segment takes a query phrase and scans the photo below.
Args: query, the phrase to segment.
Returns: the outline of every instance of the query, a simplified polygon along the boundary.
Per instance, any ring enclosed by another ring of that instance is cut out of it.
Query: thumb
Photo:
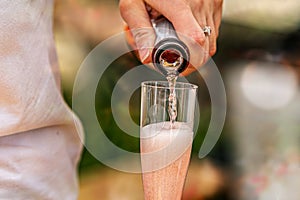
[[[151,54],[153,47],[155,38],[155,34],[152,28],[139,28],[137,29],[131,29],[131,32],[133,36],[135,41],[136,47],[138,51],[141,62],[145,64],[151,62]]]
[[[147,63],[151,61],[150,54],[151,56],[151,51],[153,47],[155,39],[155,34],[151,24],[149,16],[145,5],[142,1],[134,0],[128,1],[130,0],[120,0],[120,3],[119,3],[121,15],[125,21],[128,25],[135,42],[136,47],[138,51],[141,62],[146,63]]]

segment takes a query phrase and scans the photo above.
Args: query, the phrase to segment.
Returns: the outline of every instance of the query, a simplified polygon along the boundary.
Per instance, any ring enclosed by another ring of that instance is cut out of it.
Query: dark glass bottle
[[[188,67],[189,63],[189,59],[190,55],[187,47],[178,37],[176,33],[172,24],[166,19],[166,18],[162,17],[158,19],[152,20],[152,24],[156,34],[156,39],[153,51],[152,52],[152,61],[154,65],[160,72],[166,76],[172,75],[176,76],[182,72]]]

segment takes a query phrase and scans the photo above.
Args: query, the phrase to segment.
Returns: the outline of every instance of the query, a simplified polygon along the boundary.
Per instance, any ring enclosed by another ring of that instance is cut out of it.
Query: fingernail
[[[150,52],[148,48],[143,48],[139,50],[139,54],[141,62],[144,63],[146,61],[150,54]]]
[[[155,35],[152,28],[139,28],[141,29],[132,30],[132,31],[139,54],[140,59],[142,63],[148,62],[149,56],[150,58],[150,50],[152,46],[153,48],[153,44],[155,40]]]

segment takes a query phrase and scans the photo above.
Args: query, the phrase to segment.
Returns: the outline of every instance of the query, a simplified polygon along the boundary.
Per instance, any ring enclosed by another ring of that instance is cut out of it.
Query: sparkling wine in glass
[[[169,83],[166,81],[151,81],[142,83],[141,115],[140,136],[141,159],[143,178],[144,200],[174,200],[181,199],[184,184],[190,159],[191,148],[192,146],[195,103],[197,90],[197,86],[187,83],[183,83],[177,82],[173,89],[170,91]],[[169,98],[170,92],[175,92],[176,94],[176,119],[170,115],[169,108],[170,103]]]

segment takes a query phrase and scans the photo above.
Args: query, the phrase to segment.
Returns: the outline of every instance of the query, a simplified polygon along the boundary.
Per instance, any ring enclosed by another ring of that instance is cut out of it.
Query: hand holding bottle
[[[221,20],[222,14],[222,0],[176,0],[172,1],[166,0],[120,0],[120,8],[121,14],[132,34],[136,46],[139,51],[140,60],[145,64],[151,62],[151,49],[148,47],[153,47],[155,39],[155,34],[150,19],[156,18],[163,14],[173,25],[178,34],[179,38],[185,43],[186,43],[191,53],[190,62],[194,67],[200,67],[206,62],[209,57],[215,54],[216,50],[216,41]],[[211,30],[211,35],[205,35],[203,30],[208,25]],[[187,75],[193,71],[193,67],[189,66],[187,70],[184,71],[183,75]]]

